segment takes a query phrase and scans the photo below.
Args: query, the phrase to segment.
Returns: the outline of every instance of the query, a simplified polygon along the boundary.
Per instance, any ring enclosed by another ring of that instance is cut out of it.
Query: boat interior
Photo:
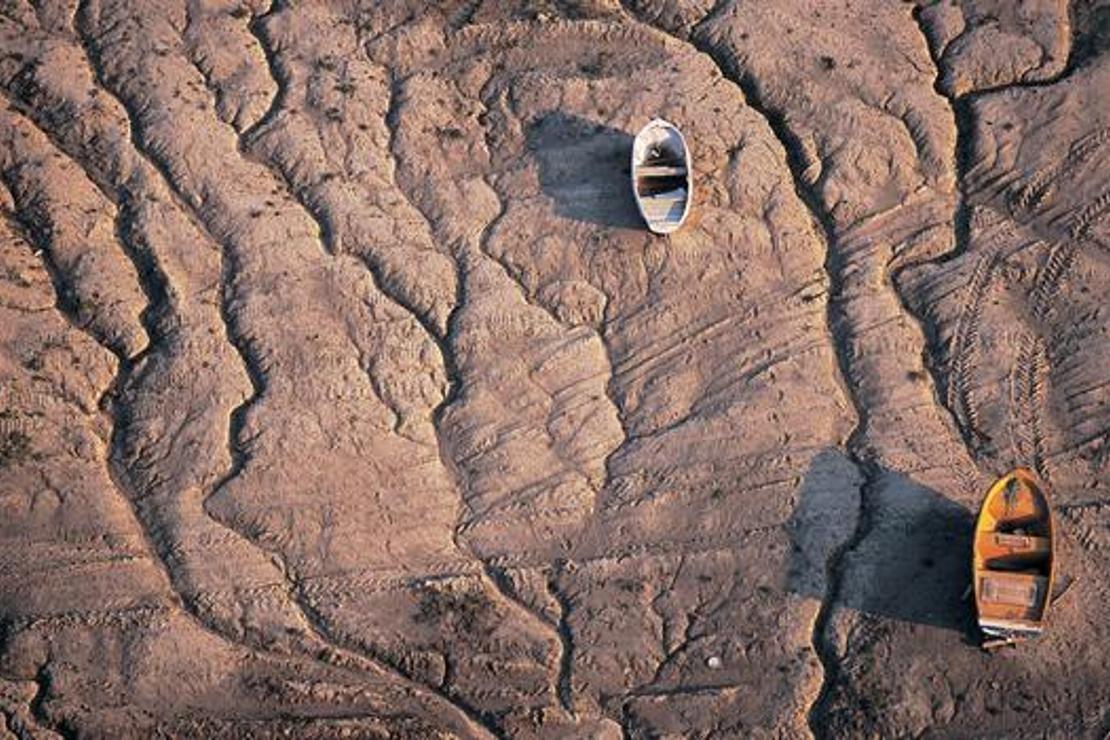
[[[1051,517],[1046,499],[1033,480],[1014,474],[1001,483],[1001,490],[992,491],[981,514],[975,540],[975,572],[980,626],[989,634],[1038,633],[1048,600],[1052,566]]]
[[[650,223],[676,226],[681,222],[686,209],[688,176],[684,146],[678,134],[672,130],[659,126],[644,132],[642,140],[637,140],[637,147],[642,147],[636,154],[635,185],[645,216]]]

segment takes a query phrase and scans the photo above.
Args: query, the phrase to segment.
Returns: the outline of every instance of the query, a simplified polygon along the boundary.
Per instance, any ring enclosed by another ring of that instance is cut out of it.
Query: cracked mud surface
[[[1110,6],[1101,0],[805,3],[690,0],[422,3],[118,0],[5,0],[0,14],[0,738],[148,736],[603,737],[1105,736],[1110,730],[1110,586],[1110,312]],[[988,481],[1014,464],[1032,465],[1053,485],[1067,591],[1041,641],[989,655],[976,648],[971,605],[964,601],[973,515]],[[656,114],[680,124],[693,150],[696,200],[689,224],[667,240],[651,236],[638,220],[627,179],[632,135]]]

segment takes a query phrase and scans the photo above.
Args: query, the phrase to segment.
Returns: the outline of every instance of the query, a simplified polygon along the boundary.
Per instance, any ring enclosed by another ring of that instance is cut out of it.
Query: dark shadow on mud
[[[538,160],[540,184],[543,192],[554,201],[557,215],[571,219],[608,227],[644,229],[632,192],[630,180],[632,136],[625,132],[581,117],[555,112],[538,119],[529,125],[526,133],[528,150]]]
[[[863,532],[837,524],[846,520],[854,524],[859,512],[850,510],[858,501],[851,489],[860,482],[854,465],[838,450],[826,450],[814,458],[801,488],[790,524],[794,547],[788,586],[793,592],[822,601],[825,597],[821,576],[829,563],[828,582],[836,584],[837,607],[852,609],[868,615],[962,632],[969,641],[976,641],[974,602],[964,596],[971,582],[970,567],[974,517],[964,506],[896,471],[881,470],[868,481]],[[847,542],[847,551],[837,552],[837,542]]]

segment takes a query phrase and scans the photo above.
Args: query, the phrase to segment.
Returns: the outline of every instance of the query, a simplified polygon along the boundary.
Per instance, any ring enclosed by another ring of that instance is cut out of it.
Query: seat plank
[[[1050,543],[1047,537],[989,532],[980,532],[976,538],[976,549],[985,564],[989,566],[1000,560],[1016,564],[1029,564],[1047,561],[1050,555]]]
[[[980,597],[979,611],[981,619],[999,619],[1039,621],[1043,614],[1047,585],[1047,578],[1037,575],[1021,573],[989,571],[979,573],[980,583]]]
[[[638,177],[669,177],[683,175],[687,174],[685,166],[672,166],[654,165],[652,166],[637,166],[636,173]]]

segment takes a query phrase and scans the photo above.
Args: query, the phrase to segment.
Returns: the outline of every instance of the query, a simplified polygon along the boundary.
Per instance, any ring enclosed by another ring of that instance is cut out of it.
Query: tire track
[[[981,447],[987,438],[979,428],[979,414],[973,394],[971,374],[973,369],[985,292],[992,283],[995,271],[1001,262],[1000,254],[983,255],[976,264],[968,289],[971,298],[961,306],[946,378],[940,379],[929,362],[925,367],[933,375],[934,391],[944,388],[944,400],[937,395],[937,405],[947,410],[960,433],[965,447],[973,460],[977,458]],[[976,114],[972,105],[975,92],[957,98],[946,93],[945,75],[941,68],[944,50],[935,50],[919,6],[911,10],[911,17],[923,40],[935,71],[933,89],[935,94],[947,101],[952,112],[956,135],[953,155],[957,194],[953,220],[954,247],[950,253],[926,262],[938,264],[959,258],[970,249],[972,228],[982,225],[969,200],[966,182],[973,165],[973,134]],[[927,328],[922,320],[923,331]]]
[[[350,572],[343,574],[304,578],[301,582],[305,591],[316,595],[327,594],[329,599],[342,599],[347,594],[408,588],[426,581],[481,576],[485,568],[500,571],[529,570],[550,568],[557,562],[576,567],[598,563],[621,563],[633,559],[691,555],[734,550],[739,544],[780,532],[788,522],[778,522],[753,528],[736,527],[694,537],[617,545],[592,553],[585,553],[566,558],[552,557],[551,553],[527,551],[478,559],[463,558],[435,563],[424,568],[422,572],[395,571],[385,572],[379,569]]]
[[[1013,374],[1012,396],[1014,405],[1014,415],[1018,423],[1019,435],[1013,443],[1015,455],[1019,461],[1028,461],[1034,469],[1044,480],[1051,482],[1045,452],[1045,444],[1041,421],[1044,410],[1044,387],[1047,377],[1045,344],[1041,338],[1027,332],[1023,337],[1022,345]]]
[[[1060,282],[1069,271],[1077,249],[1075,244],[1059,242],[1059,236],[1034,219],[1035,213],[1050,210],[1059,191],[1059,181],[1068,173],[1088,165],[1101,155],[1110,139],[1110,128],[1102,127],[1073,140],[1063,158],[1038,169],[1024,181],[1003,196],[1015,218],[1022,212],[1026,221],[1018,221],[1051,244],[1048,262],[1037,275],[1030,300],[1031,313],[1035,321],[1043,325],[1052,313]],[[939,63],[936,91],[948,99],[955,113],[958,133],[956,158],[961,196],[959,210],[966,215],[957,219],[956,240],[964,246],[956,252],[966,251],[971,239],[969,181],[981,192],[1012,185],[1003,171],[988,180],[974,171],[975,104],[985,97],[1013,89],[1044,88],[1064,81],[1081,66],[1075,41],[1081,29],[1072,26],[1068,61],[1060,72],[1048,79],[1029,82],[1025,81],[973,90],[960,95],[951,95],[942,90]],[[1046,367],[1048,347],[1044,339],[1034,331],[1021,336],[1021,348],[1010,374],[1010,395],[1011,413],[1021,426],[1017,431],[1011,429],[1011,449],[1019,461],[1026,460],[1047,478],[1046,446],[1042,421],[1046,414],[1044,395],[1049,372]],[[1110,213],[1110,192],[1106,192],[1062,223],[1072,240],[1088,238],[1092,228]],[[961,420],[968,419],[977,441],[983,438],[975,427],[976,415],[971,398],[953,398],[949,387],[950,406]],[[926,38],[929,31],[922,25],[918,9],[913,14]],[[1059,215],[1050,219],[1049,224],[1059,224],[1066,217]],[[974,343],[978,333],[976,329],[970,337]]]
[[[1092,229],[1104,220],[1110,213],[1110,191],[1105,191],[1068,221],[1068,232],[1072,239],[1085,239],[1091,236]]]
[[[176,609],[166,605],[154,604],[140,604],[127,606],[112,607],[96,610],[74,610],[43,615],[27,615],[6,621],[7,634],[12,635],[25,631],[44,632],[50,634],[58,634],[74,628],[124,627],[135,627],[157,620],[167,620],[177,613]]]
[[[1011,194],[1011,206],[1030,212],[1039,208],[1057,192],[1057,182],[1064,173],[1074,170],[1086,164],[1100,152],[1110,140],[1110,128],[1102,128],[1073,141],[1066,156],[1058,163],[1038,170],[1023,184]]]
[[[1021,347],[1010,375],[1010,411],[1019,428],[1010,430],[1011,448],[1018,461],[1027,461],[1047,480],[1048,475],[1043,425],[1045,385],[1048,379],[1047,348],[1044,339],[1033,332],[1025,332],[1020,339]],[[992,276],[1003,256],[997,252],[980,257],[969,283],[970,301],[965,300],[957,324],[946,395],[947,403],[974,452],[986,438],[978,424],[978,412],[972,392],[971,374],[979,341],[979,316]],[[967,182],[974,176],[975,102],[985,96],[1016,88],[1045,87],[1064,80],[1078,67],[1071,53],[1062,72],[1045,81],[1019,82],[951,95],[943,90],[939,59],[932,57],[937,70],[935,91],[947,99],[953,109],[957,125],[956,161],[960,194],[956,223],[957,255],[966,252],[971,242],[972,212]],[[1110,138],[1110,128],[1102,128],[1073,140],[1064,158],[1035,172],[1006,197],[1011,212],[1021,210],[1030,218],[1034,212],[1048,207],[1058,191],[1058,182],[1064,174],[1088,164],[1102,152]],[[1031,313],[1036,321],[1044,325],[1052,311],[1061,281],[1070,269],[1077,248],[1072,244],[1058,244],[1056,235],[1044,235],[1051,246],[1048,261],[1036,277],[1030,300]],[[1066,227],[1073,240],[1087,237],[1092,227],[1110,212],[1110,191],[1067,220]],[[928,30],[922,23],[919,7],[912,13],[920,31],[928,39]],[[977,183],[981,191],[996,186],[1004,173],[992,180]],[[1027,225],[1036,232],[1043,230],[1036,222]]]
[[[1044,267],[1037,275],[1031,297],[1031,306],[1033,315],[1038,321],[1045,322],[1050,318],[1059,296],[1060,286],[1070,272],[1076,256],[1076,245],[1064,243],[1052,244]]]
[[[994,253],[982,256],[977,262],[967,286],[955,329],[947,382],[947,403],[959,425],[964,438],[973,443],[973,451],[987,438],[979,427],[979,413],[973,393],[975,364],[979,349],[980,333],[983,306],[999,263],[999,256]]]
[[[1050,480],[1042,418],[1047,415],[1045,400],[1049,371],[1046,366],[1048,349],[1045,339],[1037,333],[1027,331],[1023,336],[1021,349],[1012,373],[1011,397],[1014,415],[1022,432],[1011,444],[1018,461],[1027,460],[1045,480]],[[1061,283],[1066,279],[1075,261],[1076,249],[1074,244],[1058,243],[1051,246],[1045,263],[1036,275],[1030,299],[1032,317],[1043,327],[1051,320],[1060,293]]]

